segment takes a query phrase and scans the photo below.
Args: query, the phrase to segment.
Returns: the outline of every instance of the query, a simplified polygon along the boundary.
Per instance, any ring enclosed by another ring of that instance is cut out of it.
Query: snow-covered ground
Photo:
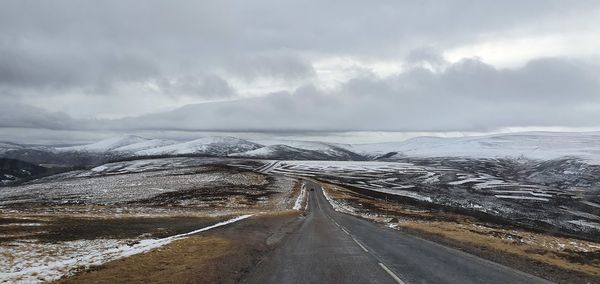
[[[4,187],[0,192],[0,211],[17,208],[39,208],[56,209],[62,206],[97,205],[123,206],[128,207],[136,205],[142,206],[151,205],[170,206],[182,206],[199,209],[204,208],[226,208],[277,206],[288,207],[281,199],[286,197],[293,186],[294,179],[279,177],[268,180],[264,175],[243,169],[229,168],[225,165],[233,160],[217,158],[165,158],[127,161],[106,164],[84,171],[74,171],[43,178],[23,185]]]
[[[120,152],[125,152],[134,153],[146,150],[172,145],[177,143],[176,141],[159,139],[152,139],[150,140],[143,141],[136,143],[130,144],[120,147],[114,149],[111,151]]]
[[[277,140],[257,140],[256,142],[266,146],[251,152],[239,153],[240,156],[250,157],[271,158],[277,158],[277,151],[284,151],[287,149],[276,149],[282,146],[290,147],[289,153],[284,153],[289,156],[294,154],[294,152],[300,152],[299,155],[303,155],[302,159],[321,159],[344,160],[353,160],[361,157],[355,153],[347,149],[352,145],[312,141]],[[280,157],[281,158],[287,158],[284,156]]]
[[[0,154],[13,150],[22,149],[24,146],[17,144],[4,142],[0,142]]]
[[[350,144],[328,143],[329,142],[309,141],[286,140],[264,139],[260,140],[252,140],[255,142],[266,146],[273,145],[285,145],[297,148],[309,150],[322,151],[329,151],[333,148],[343,148],[351,146]]]
[[[331,197],[330,196],[327,191],[323,189],[322,192],[325,197],[332,206],[334,210],[340,212],[354,215],[358,215],[356,212],[355,208],[354,208],[348,204],[344,203],[340,200],[336,200]]]
[[[259,177],[245,176],[241,174],[215,173],[191,174],[185,169],[174,170],[145,172],[124,175],[120,174],[100,176],[92,178],[77,178],[90,176],[85,172],[79,174],[75,179],[59,180],[49,182],[29,184],[5,189],[0,192],[0,206],[25,203],[85,204],[100,204],[104,205],[136,201],[148,199],[163,193],[188,190],[212,184],[231,185],[239,184],[258,185],[263,185],[267,182]]]
[[[229,156],[236,157],[259,158],[277,158],[279,153],[284,152],[287,154],[297,155],[301,154],[301,149],[293,147],[286,145],[277,144],[275,145],[270,145],[253,150],[248,151],[240,153],[234,153]]]
[[[546,171],[555,172],[556,168],[542,169],[536,164],[503,164],[495,160],[459,160],[455,163],[451,160],[443,160],[427,159],[425,165],[403,162],[347,161],[265,161],[262,166],[257,166],[255,170],[274,174],[315,178],[335,184],[355,188],[364,194],[392,198],[400,198],[414,202],[458,209],[467,212],[477,212],[503,219],[508,219],[533,227],[550,225],[574,233],[592,235],[600,232],[600,217],[595,206],[600,192],[595,187],[586,185],[581,177],[574,183],[554,185],[557,180],[550,178],[548,182],[525,173],[522,178],[514,176],[514,172],[523,173],[528,170],[541,175],[547,175]],[[492,170],[493,165],[499,168]],[[339,204],[335,208],[341,208]]]
[[[584,160],[592,164],[600,164],[600,132],[574,133],[540,132],[500,134],[493,135],[452,138],[428,137],[419,137],[400,142],[349,145],[348,149],[358,153],[373,156],[378,156],[397,151],[399,156],[416,157],[458,157],[481,158],[524,158],[540,160],[549,160],[567,157],[576,157]]]
[[[183,143],[180,143],[136,152],[135,155],[167,155],[196,154],[202,154],[223,156],[227,156],[228,154],[235,153],[244,152],[257,149],[263,146],[249,141],[248,141],[232,137],[207,137]]]
[[[42,152],[88,154],[102,157],[109,156],[109,160],[116,157],[129,158],[141,156],[187,155],[230,156],[253,158],[311,160],[362,160],[383,157],[387,159],[399,159],[415,157],[427,158],[436,157],[497,158],[547,160],[566,158],[578,158],[590,164],[600,165],[600,132],[567,133],[553,132],[525,132],[479,136],[472,136],[456,138],[420,137],[398,142],[359,144],[342,144],[311,141],[275,140],[246,140],[233,137],[206,137],[190,141],[179,142],[167,140],[153,139],[129,135],[110,138],[91,144],[67,147],[28,147],[21,145],[6,143],[0,144],[0,154],[13,151],[22,155],[13,156],[17,158],[29,159],[27,148]]]
[[[302,208],[302,204],[305,198],[306,194],[306,185],[303,183],[301,186],[300,192],[294,204],[293,209],[296,210],[301,210]]]
[[[132,135],[126,135],[124,136],[119,136],[99,141],[95,143],[77,146],[64,147],[60,147],[56,148],[57,151],[62,152],[86,152],[99,153],[111,151],[119,148],[140,143],[144,143],[150,141],[150,139]]]
[[[39,283],[52,281],[71,274],[81,269],[99,265],[114,260],[149,251],[185,237],[239,221],[247,218],[252,215],[242,215],[213,225],[186,233],[158,239],[106,239],[80,240],[52,243],[42,243],[34,241],[15,241],[3,244],[0,248],[0,283]]]

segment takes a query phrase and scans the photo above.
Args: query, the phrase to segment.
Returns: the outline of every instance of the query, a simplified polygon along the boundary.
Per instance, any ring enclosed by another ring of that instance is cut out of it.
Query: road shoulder
[[[100,266],[80,272],[71,277],[57,281],[57,283],[208,283],[237,283],[241,281],[249,270],[261,261],[262,257],[279,244],[286,234],[293,229],[298,219],[298,211],[286,211],[260,215],[223,227],[176,241],[168,245],[149,252],[110,262]]]
[[[342,187],[325,183],[321,183],[339,211],[369,220],[417,237],[471,254],[496,263],[533,275],[559,283],[598,283],[600,279],[600,268],[594,260],[588,257],[586,263],[570,257],[576,253],[566,250],[562,255],[560,249],[553,250],[552,244],[578,244],[587,242],[525,230],[520,228],[488,223],[468,216],[393,202],[389,202],[357,193]]]

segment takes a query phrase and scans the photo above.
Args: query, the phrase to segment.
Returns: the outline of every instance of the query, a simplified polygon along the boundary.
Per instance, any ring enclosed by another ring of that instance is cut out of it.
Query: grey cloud
[[[61,89],[76,88],[91,91],[100,92],[118,82],[143,81],[158,74],[157,66],[150,60],[137,53],[79,46],[70,46],[64,49],[57,47],[53,50],[49,50],[44,46],[32,46],[26,43],[19,43],[11,45],[0,42],[0,87],[13,88],[40,89],[42,94],[48,89]]]
[[[196,130],[363,130],[426,131],[461,130],[487,130],[496,128],[526,125],[533,126],[596,126],[600,118],[600,81],[597,76],[600,66],[593,66],[567,59],[550,58],[533,61],[521,68],[513,69],[498,69],[474,59],[465,60],[451,65],[443,72],[434,72],[419,68],[413,69],[393,77],[382,79],[366,76],[351,80],[337,92],[323,92],[311,86],[305,86],[292,93],[275,94],[267,97],[229,102],[192,105],[167,113],[151,115],[123,121],[127,126],[146,128],[172,128]],[[541,77],[547,87],[539,87]]]
[[[40,108],[18,103],[4,102],[0,102],[0,127],[5,127],[38,128],[60,130],[80,128],[82,124],[86,127],[92,126],[84,121],[76,120],[63,113],[46,111]]]
[[[406,62],[415,68],[417,66],[433,68],[439,68],[443,67],[449,63],[444,59],[444,58],[440,50],[439,50],[434,47],[426,46],[411,50],[408,54],[406,58]]]
[[[170,80],[160,80],[160,87],[164,89],[167,94],[176,96],[185,95],[209,99],[212,98],[227,98],[236,95],[236,91],[232,88],[228,82],[219,76],[212,74],[207,75],[191,76],[183,76]]]
[[[475,59],[449,64],[440,54],[448,49],[473,43],[500,33],[528,35],[539,30],[552,31],[566,29],[574,22],[583,21],[594,27],[600,7],[599,1],[561,1],[557,0],[503,1],[436,0],[416,1],[385,0],[381,1],[280,1],[276,0],[246,1],[65,0],[45,1],[10,0],[0,2],[0,97],[6,101],[1,107],[1,126],[32,127],[55,129],[141,129],[147,128],[256,130],[285,129],[320,130],[451,130],[540,125],[557,126],[597,126],[600,122],[598,102],[600,68],[592,63],[574,59],[558,58],[537,59],[517,69],[500,69]],[[76,120],[64,114],[48,112],[17,103],[56,94],[65,106],[78,100],[69,101],[74,95],[105,94],[110,103],[135,106],[135,98],[143,98],[147,89],[134,87],[146,82],[156,82],[168,100],[180,95],[192,96],[200,101],[206,99],[236,98],[243,90],[235,90],[230,82],[250,83],[265,78],[293,85],[307,84],[293,92],[283,92],[259,98],[185,106],[172,112],[119,120]],[[406,60],[408,71],[383,79],[365,71],[333,91],[324,91],[310,84],[321,79],[313,67],[318,60],[344,57],[379,62]],[[121,85],[135,86],[120,90]]]
[[[313,75],[310,64],[301,58],[335,56],[349,56],[385,58],[402,56],[418,47],[434,42],[442,49],[477,38],[483,33],[514,29],[528,23],[561,17],[598,9],[598,1],[578,1],[567,5],[562,1],[443,1],[379,1],[375,2],[353,1],[206,1],[192,2],[180,0],[176,1],[128,0],[88,1],[60,0],[49,2],[8,0],[0,3],[0,87],[25,86],[39,88],[40,94],[49,86],[67,87],[86,89],[104,89],[121,81],[140,81],[184,74],[211,73],[225,68],[234,76],[253,79],[264,75],[293,80]]]
[[[444,71],[438,72],[416,67],[400,74],[383,79],[371,76],[360,76],[349,81],[338,90],[331,92],[326,92],[308,84],[292,92],[282,92],[262,97],[224,102],[189,105],[173,111],[117,120],[82,121],[72,119],[65,115],[48,113],[37,109],[10,106],[2,108],[2,127],[33,127],[59,129],[180,130],[262,131],[266,130],[295,131],[381,130],[400,131],[484,131],[503,127],[524,126],[596,126],[600,118],[600,67],[570,59],[548,58],[533,61],[520,68],[510,69],[498,69],[474,59],[465,60],[448,66]],[[540,80],[544,81],[546,87],[540,87]]]
[[[227,71],[230,73],[235,74],[243,78],[250,80],[263,77],[281,79],[297,80],[302,79],[309,79],[315,75],[315,71],[309,61],[303,59],[296,56],[292,56],[288,54],[280,55],[273,54],[269,55],[260,55],[249,57],[243,57],[235,59],[227,64]]]

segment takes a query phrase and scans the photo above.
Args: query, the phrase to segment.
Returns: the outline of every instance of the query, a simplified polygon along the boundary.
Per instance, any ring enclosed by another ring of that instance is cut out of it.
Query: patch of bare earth
[[[501,224],[497,224],[481,221],[473,217],[437,210],[428,209],[379,199],[357,193],[349,189],[334,185],[321,183],[325,191],[344,211],[385,224],[390,227],[441,243],[520,270],[560,283],[600,283],[600,243],[538,232]]]
[[[229,216],[212,217],[182,216],[168,216],[105,218],[86,218],[70,216],[51,217],[47,216],[40,217],[28,216],[17,219],[0,217],[0,226],[3,230],[3,234],[0,234],[0,244],[11,241],[22,241],[26,240],[50,243],[79,240],[108,239],[133,239],[141,236],[157,238],[162,238],[195,230],[227,219]]]

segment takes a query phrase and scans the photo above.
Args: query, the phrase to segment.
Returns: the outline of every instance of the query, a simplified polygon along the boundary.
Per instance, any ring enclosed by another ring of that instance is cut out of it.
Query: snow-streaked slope
[[[401,142],[350,145],[320,142],[283,140],[258,140],[254,142],[232,137],[207,137],[183,143],[176,143],[168,140],[150,139],[134,136],[120,136],[85,145],[59,148],[30,148],[10,143],[0,143],[0,155],[3,149],[13,149],[2,154],[24,152],[20,156],[16,154],[10,157],[20,159],[32,156],[31,151],[60,155],[67,152],[71,154],[88,153],[93,155],[104,154],[130,156],[154,156],[195,154],[199,155],[249,157],[276,159],[294,159],[305,160],[309,159],[348,160],[363,160],[367,157],[372,158],[431,157],[501,158],[526,158],[540,160],[549,160],[567,157],[575,157],[592,164],[600,164],[600,132],[574,133],[544,132],[527,132],[521,133],[502,134],[454,138],[420,137]]]
[[[251,140],[257,143],[268,146],[271,145],[286,145],[291,147],[309,150],[321,151],[325,151],[330,149],[334,147],[342,148],[350,146],[350,144],[345,144],[333,143],[317,141],[309,141],[289,140],[267,139],[262,139],[260,140]]]
[[[353,145],[347,149],[374,157],[383,155],[392,152],[397,152],[396,157],[402,156],[415,157],[458,157],[481,158],[526,158],[540,160],[548,160],[569,157],[576,157],[593,164],[600,164],[600,132],[576,133],[531,132],[527,133],[517,133],[455,138],[419,137],[400,142],[369,144],[361,144]]]
[[[318,151],[309,150],[297,148],[285,145],[270,145],[258,149],[245,152],[241,153],[233,153],[228,156],[235,157],[255,158],[268,159],[275,159],[310,160],[326,160],[330,158],[330,157]]]
[[[244,152],[254,150],[263,147],[262,145],[245,140],[232,137],[206,137],[191,141],[165,146],[136,152],[135,154],[141,156],[166,155],[197,154],[204,155],[225,156],[234,153]]]
[[[75,146],[68,147],[64,147],[56,148],[57,151],[62,152],[81,152],[100,153],[109,152],[116,149],[129,145],[135,144],[148,141],[149,139],[133,135],[126,135],[105,139],[91,144]]]
[[[137,152],[166,146],[176,144],[177,142],[176,141],[159,139],[151,139],[153,140],[148,140],[137,143],[132,144],[113,149],[112,151],[119,152],[126,152],[133,153]]]
[[[233,223],[250,217],[253,215],[242,215],[212,225],[189,232],[158,239],[138,239],[128,240],[110,239],[80,240],[54,243],[50,245],[45,243],[38,244],[15,242],[8,246],[0,248],[0,252],[7,255],[16,256],[0,264],[0,268],[3,272],[3,279],[8,283],[44,283],[70,275],[84,267],[97,266],[107,262],[150,251],[191,235],[206,231]]]
[[[299,149],[317,152],[321,155],[327,158],[334,160],[362,160],[365,158],[347,149],[352,146],[348,144],[329,143],[325,142],[313,141],[305,141],[283,140],[258,140],[255,142],[265,145],[269,146],[280,145],[284,145],[298,149]]]
[[[24,146],[17,144],[9,142],[0,142],[0,154],[4,153],[8,151],[22,149],[24,148]]]

